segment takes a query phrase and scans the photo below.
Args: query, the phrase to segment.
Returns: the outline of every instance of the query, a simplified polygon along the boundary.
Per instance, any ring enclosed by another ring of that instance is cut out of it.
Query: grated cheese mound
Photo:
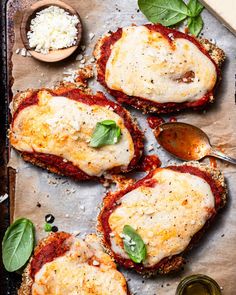
[[[29,42],[29,46],[35,49],[35,51],[45,54],[48,54],[50,50],[55,50],[70,47],[75,45],[77,37],[78,32],[76,27],[79,22],[79,18],[75,15],[71,15],[63,9],[56,6],[51,6],[42,10],[36,14],[36,17],[31,20],[30,30],[27,34]]]

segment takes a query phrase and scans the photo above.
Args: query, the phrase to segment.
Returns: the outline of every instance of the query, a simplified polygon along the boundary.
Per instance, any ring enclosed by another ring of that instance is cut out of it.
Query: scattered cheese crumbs
[[[96,266],[100,265],[100,264],[97,260],[93,260],[93,265]]]
[[[56,6],[51,6],[45,9],[44,9],[37,13],[35,18],[31,20],[30,30],[27,35],[29,41],[29,45],[31,48],[35,48],[35,51],[45,54],[48,54],[50,50],[53,50],[70,47],[76,44],[77,36],[78,31],[76,27],[79,22],[79,18],[75,15],[71,15],[63,9]]]
[[[91,32],[90,34],[89,32],[89,37],[91,41],[95,36],[95,34]]]
[[[86,47],[85,45],[81,45],[81,50],[84,51],[85,51]]]
[[[27,51],[24,47],[22,50],[21,48],[21,53],[20,53],[22,57],[23,55],[25,57],[27,55]]]
[[[95,62],[95,58],[93,56],[89,61],[90,63],[94,63]]]
[[[115,235],[112,231],[110,234],[110,237],[115,237]]]
[[[131,249],[133,252],[132,247],[136,245],[135,241],[130,238],[132,237],[129,237],[129,236],[122,233],[120,233],[119,236],[123,239],[125,243],[131,246]]]
[[[0,196],[0,203],[4,202],[8,197],[8,194],[3,194],[5,195]]]
[[[83,59],[83,55],[81,54],[80,54],[76,57],[76,61],[77,60],[81,61]]]
[[[214,39],[210,39],[210,42],[215,45],[216,44],[216,40]]]
[[[15,52],[15,53],[24,57],[27,57],[25,56],[30,57],[31,56],[30,52],[25,49],[27,48],[17,48]]]
[[[85,206],[81,205],[80,208],[82,211],[85,211]]]
[[[83,65],[85,63],[85,59],[83,59],[80,61]]]
[[[70,69],[62,73],[65,75],[67,76],[63,78],[63,81],[73,83],[75,82],[78,76],[78,70],[72,70]]]
[[[13,99],[9,104],[9,109],[11,114],[13,114],[14,110],[13,112]]]
[[[173,33],[169,33],[168,36],[171,40],[174,40],[174,36]]]

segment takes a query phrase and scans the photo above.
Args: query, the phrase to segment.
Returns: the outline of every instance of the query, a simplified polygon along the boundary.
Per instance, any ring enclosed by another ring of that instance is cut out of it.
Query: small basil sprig
[[[199,16],[191,18],[188,18],[188,28],[190,33],[194,35],[198,36],[201,31],[203,27],[203,21],[200,15]]]
[[[138,4],[140,9],[147,18],[147,19],[153,23],[159,23],[165,26],[171,26],[176,24],[188,18],[188,26],[190,33],[197,36],[200,32],[203,26],[203,22],[200,14],[204,7],[196,0],[190,0],[186,6],[185,2],[182,0],[138,0]]]
[[[122,238],[123,236],[124,249],[130,258],[130,259],[136,263],[140,263],[146,258],[147,254],[146,246],[141,237],[131,226],[127,225],[125,225],[123,229],[123,233]]]
[[[188,4],[188,7],[192,16],[188,17],[188,28],[190,33],[196,36],[198,36],[201,31],[203,27],[203,22],[202,18],[200,14],[204,8],[202,4],[197,1],[199,0],[190,0]]]
[[[48,223],[45,223],[44,226],[44,231],[47,232],[51,232],[52,230],[52,225]]]
[[[191,17],[196,17],[201,13],[204,8],[204,7],[200,2],[199,4],[198,0],[190,0],[187,5],[190,11]]]
[[[121,134],[121,130],[119,126],[117,126],[116,122],[112,120],[103,120],[105,121],[98,122],[92,135],[90,143],[90,146],[95,148],[100,147],[106,145],[116,144],[120,140]]]
[[[185,3],[181,0],[138,0],[138,4],[140,9],[148,19],[150,21],[154,23],[160,23],[165,26],[170,26],[175,24],[185,19],[190,13],[188,8]]]
[[[30,257],[33,250],[35,240],[34,233],[34,226],[32,222],[28,219],[24,218],[19,218],[21,219],[16,220],[13,224],[9,226],[5,233],[2,243],[2,253],[3,263],[7,271],[12,272],[20,269],[27,262]]]

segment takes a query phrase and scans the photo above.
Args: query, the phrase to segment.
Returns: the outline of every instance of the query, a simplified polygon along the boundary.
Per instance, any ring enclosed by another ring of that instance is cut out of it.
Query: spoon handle
[[[236,164],[236,159],[229,156],[223,153],[217,149],[213,148],[212,148],[209,154],[211,156],[213,156],[221,159],[231,163],[234,164]]]

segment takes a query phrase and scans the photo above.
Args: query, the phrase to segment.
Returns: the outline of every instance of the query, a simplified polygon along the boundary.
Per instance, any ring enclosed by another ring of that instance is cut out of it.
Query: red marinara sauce
[[[144,158],[139,161],[141,162],[140,164],[137,168],[137,170],[144,172],[148,172],[160,167],[161,166],[161,162],[158,156],[156,155],[147,155],[143,157]]]
[[[147,119],[148,124],[151,129],[154,129],[158,127],[162,124],[165,123],[165,120],[162,118],[154,116],[149,116]]]

